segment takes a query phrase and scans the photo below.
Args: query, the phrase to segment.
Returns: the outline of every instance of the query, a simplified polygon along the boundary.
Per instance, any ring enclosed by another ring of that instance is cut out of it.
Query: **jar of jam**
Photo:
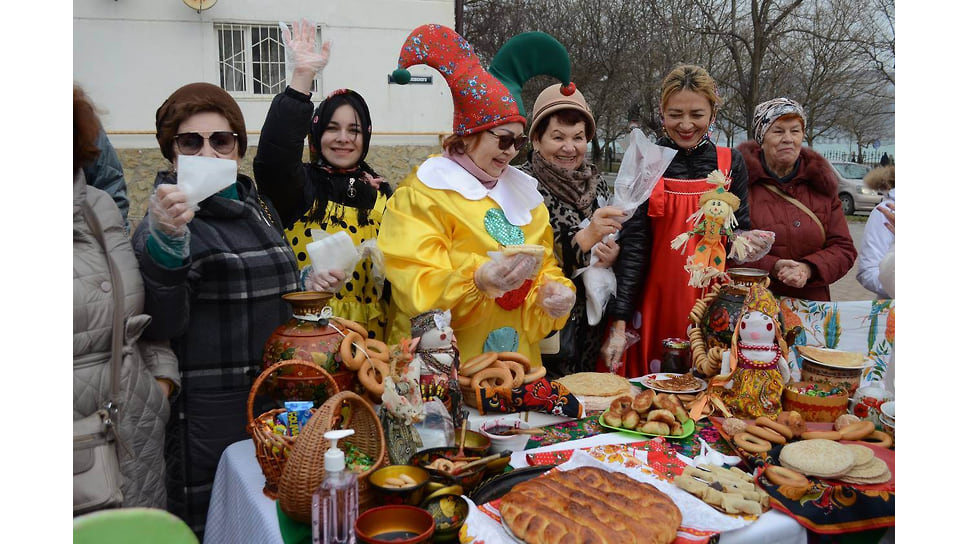
[[[662,341],[663,350],[661,364],[661,372],[681,374],[689,373],[692,365],[692,360],[689,341],[681,338],[667,338]]]

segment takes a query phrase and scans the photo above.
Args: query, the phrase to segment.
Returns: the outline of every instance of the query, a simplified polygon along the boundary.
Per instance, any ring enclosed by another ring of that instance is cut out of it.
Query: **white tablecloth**
[[[252,440],[245,440],[230,445],[221,456],[214,483],[203,544],[236,544],[242,542],[282,544],[275,503],[261,492],[266,481],[256,459]],[[748,527],[721,534],[720,543],[802,544],[807,542],[807,531],[792,518],[772,509]],[[625,433],[607,433],[591,437],[511,454],[511,466],[517,468],[528,466],[524,454],[587,447],[604,444],[616,444],[642,440],[638,437]],[[533,414],[528,421],[534,423]]]

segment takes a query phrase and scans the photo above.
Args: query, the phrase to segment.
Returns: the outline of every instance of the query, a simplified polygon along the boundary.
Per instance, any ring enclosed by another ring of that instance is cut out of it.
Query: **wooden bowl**
[[[443,483],[447,486],[460,485],[465,492],[470,492],[482,481],[486,468],[486,464],[472,469],[465,473],[461,473],[455,476],[446,472],[432,469],[426,469],[429,473],[432,481]],[[418,467],[424,468],[435,460],[443,457],[452,460],[457,456],[458,447],[437,447],[420,451],[412,456],[409,464]],[[464,456],[469,456],[465,448]]]
[[[830,384],[834,386],[838,385],[847,389],[849,395],[853,395],[860,383],[862,374],[864,367],[838,367],[821,364],[808,358],[802,357],[801,379],[805,382],[822,383]]]
[[[420,506],[433,516],[436,526],[433,538],[434,542],[454,542],[469,513],[469,508],[467,503],[460,494],[442,494],[428,499]]]
[[[464,442],[464,453],[468,456],[477,456],[482,457],[486,456],[491,445],[491,439],[477,431],[467,430]],[[462,431],[456,429],[455,434],[455,446],[460,446]]]
[[[798,411],[805,421],[822,422],[833,422],[839,416],[847,412],[849,398],[846,392],[835,395],[822,397],[818,396],[811,396],[798,392],[797,388],[815,385],[820,389],[828,392],[837,386],[825,383],[807,382],[795,382],[785,385],[782,396],[782,406],[785,411]]]
[[[396,504],[419,505],[425,496],[427,485],[430,481],[430,474],[426,469],[410,465],[388,465],[373,472],[368,476],[377,504],[382,505]],[[417,482],[417,484],[405,487],[395,487],[387,485],[387,479],[392,478],[397,478],[404,474]]]
[[[393,542],[397,544],[419,544],[432,542],[432,538],[435,528],[434,519],[430,513],[416,506],[402,505],[387,505],[368,510],[360,514],[356,521],[354,528],[358,541],[367,544],[384,544],[388,542]]]

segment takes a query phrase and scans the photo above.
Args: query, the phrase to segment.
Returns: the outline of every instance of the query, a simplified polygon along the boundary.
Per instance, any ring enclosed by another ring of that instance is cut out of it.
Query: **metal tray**
[[[501,474],[480,484],[470,496],[475,504],[481,505],[501,497],[509,491],[516,484],[529,480],[546,472],[554,467],[554,465],[537,465],[513,470],[513,471]]]

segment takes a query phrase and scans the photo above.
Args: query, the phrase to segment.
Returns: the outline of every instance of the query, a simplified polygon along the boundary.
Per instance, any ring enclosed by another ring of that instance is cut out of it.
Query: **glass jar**
[[[660,368],[661,372],[681,374],[684,374],[690,371],[692,365],[690,347],[689,341],[681,338],[667,338],[662,341],[663,350]]]

